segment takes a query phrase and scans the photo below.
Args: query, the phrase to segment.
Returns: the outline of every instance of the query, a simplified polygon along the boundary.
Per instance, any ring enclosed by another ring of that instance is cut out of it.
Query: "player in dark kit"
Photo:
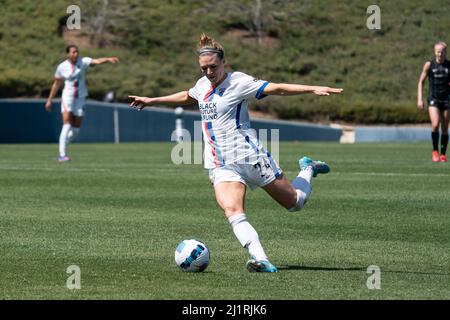
[[[429,76],[429,86],[428,109],[432,127],[432,141],[433,145],[432,162],[447,162],[446,155],[446,151],[449,139],[448,130],[450,115],[450,61],[446,60],[446,54],[447,44],[443,42],[439,42],[434,46],[435,59],[426,62],[421,73],[418,85],[418,98],[417,105],[419,109],[423,109],[425,105],[422,96],[423,81]],[[439,155],[438,147],[439,145],[439,124],[441,127],[441,154]]]

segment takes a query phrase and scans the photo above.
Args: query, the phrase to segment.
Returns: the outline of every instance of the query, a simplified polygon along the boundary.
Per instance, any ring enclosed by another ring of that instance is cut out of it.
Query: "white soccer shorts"
[[[66,112],[72,112],[74,116],[80,117],[84,116],[84,107],[86,102],[85,98],[73,98],[71,99],[62,97],[61,102],[61,113]]]
[[[226,165],[222,167],[214,168],[209,170],[209,179],[214,186],[222,182],[240,182],[248,186],[252,189],[265,186],[273,181],[283,173],[276,161],[269,155],[259,157],[257,162],[250,164],[244,164],[234,163]]]

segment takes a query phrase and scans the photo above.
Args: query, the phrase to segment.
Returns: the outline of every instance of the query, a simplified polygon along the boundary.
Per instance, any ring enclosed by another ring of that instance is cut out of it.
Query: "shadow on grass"
[[[276,267],[280,270],[293,270],[316,271],[360,271],[367,272],[367,267],[340,268],[338,267],[314,267],[310,266],[290,265],[280,265]],[[435,275],[450,276],[450,273],[430,272],[424,272],[406,271],[388,270],[381,268],[381,273],[400,273],[405,274],[428,275]]]
[[[365,271],[368,269],[366,268],[357,268],[359,267],[351,268],[347,268],[327,267],[312,267],[308,266],[292,265],[280,265],[276,267],[280,270],[295,270],[316,271]]]

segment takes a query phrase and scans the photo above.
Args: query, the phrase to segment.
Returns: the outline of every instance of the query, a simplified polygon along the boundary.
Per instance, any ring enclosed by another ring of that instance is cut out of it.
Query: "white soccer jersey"
[[[88,94],[85,82],[85,77],[86,71],[93,59],[89,57],[84,57],[77,60],[76,64],[72,64],[68,59],[58,65],[55,74],[55,79],[64,79],[65,81],[62,98],[67,101],[78,98],[85,98]]]
[[[255,163],[259,155],[268,153],[258,141],[255,131],[250,128],[248,108],[248,99],[252,97],[259,99],[265,97],[262,93],[268,82],[256,79],[242,72],[229,72],[225,80],[217,87],[212,87],[210,81],[205,76],[198,80],[195,86],[189,90],[189,96],[197,100],[202,118],[202,125],[203,135],[205,142],[205,149],[204,153],[205,161],[205,168],[213,168],[222,167],[228,164],[235,163]]]

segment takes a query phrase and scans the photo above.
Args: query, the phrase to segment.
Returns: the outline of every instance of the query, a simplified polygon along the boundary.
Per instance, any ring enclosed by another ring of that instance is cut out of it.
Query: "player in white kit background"
[[[59,139],[59,154],[58,161],[61,163],[71,161],[67,155],[66,151],[68,143],[74,140],[79,132],[84,114],[85,101],[88,94],[85,81],[86,72],[89,66],[102,64],[108,62],[115,64],[120,60],[116,57],[107,57],[94,59],[89,57],[79,57],[79,51],[77,46],[70,45],[66,47],[67,59],[58,65],[54,77],[54,81],[48,98],[45,105],[45,109],[49,112],[51,111],[52,101],[59,89],[64,79],[64,87],[61,99],[61,111],[63,124]]]
[[[321,96],[341,93],[343,89],[318,86],[278,83],[272,83],[254,78],[242,72],[225,72],[225,61],[223,47],[213,39],[202,33],[198,47],[199,64],[204,76],[197,81],[196,85],[187,91],[179,92],[168,96],[151,98],[138,96],[128,96],[133,99],[129,106],[142,110],[145,106],[158,105],[180,105],[197,103],[201,112],[203,136],[205,141],[205,168],[209,169],[209,176],[214,188],[217,202],[223,210],[235,234],[242,246],[248,250],[250,258],[247,263],[247,269],[251,272],[277,272],[277,268],[269,262],[256,231],[248,221],[244,208],[246,188],[262,187],[274,200],[290,211],[297,211],[303,208],[311,192],[311,181],[317,174],[329,172],[329,167],[325,162],[312,160],[306,157],[300,158],[299,163],[301,171],[292,183],[287,180],[276,162],[260,143],[254,132],[250,127],[248,108],[248,99],[253,98],[260,99],[267,95],[291,95],[311,93]]]

